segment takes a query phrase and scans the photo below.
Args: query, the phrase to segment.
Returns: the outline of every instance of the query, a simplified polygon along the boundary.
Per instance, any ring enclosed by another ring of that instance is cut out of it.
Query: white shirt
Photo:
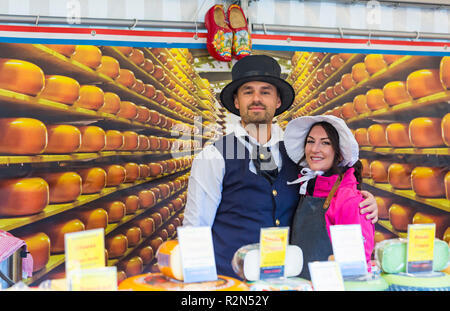
[[[222,193],[222,184],[225,173],[225,161],[222,155],[214,145],[208,145],[195,157],[192,164],[188,186],[187,200],[184,212],[183,226],[212,226],[217,209],[221,201]],[[270,147],[274,161],[280,171],[282,165],[282,161],[278,143],[282,141],[284,132],[277,124],[272,124],[271,129],[271,138],[263,147]],[[248,134],[239,122],[238,124],[232,124],[234,133],[237,139],[246,147],[251,155],[252,149],[252,145],[245,141],[245,136],[248,136],[250,141],[256,145],[259,143]],[[249,161],[249,170],[256,175],[256,170],[254,166],[253,161]]]

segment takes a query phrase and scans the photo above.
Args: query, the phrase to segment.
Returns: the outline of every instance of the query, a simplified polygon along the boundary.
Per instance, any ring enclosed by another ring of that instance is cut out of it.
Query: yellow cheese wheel
[[[149,208],[155,205],[157,200],[155,193],[150,189],[143,189],[138,192],[138,194],[140,205],[143,209]]]
[[[344,74],[343,74],[340,81],[342,85],[343,88],[347,90],[355,86],[356,85],[356,81],[353,78],[351,73],[346,73]]]
[[[161,226],[162,222],[162,218],[161,214],[160,214],[157,212],[153,213],[149,216],[154,220],[155,224],[155,227],[158,228]],[[155,247],[154,250],[156,251]]]
[[[58,154],[73,153],[79,150],[81,143],[81,133],[79,129],[75,126],[66,124],[55,124],[46,126],[48,135],[48,143],[43,153],[53,153]]]
[[[111,164],[103,167],[103,168],[106,172],[106,177],[107,175],[106,182],[106,186],[117,186],[124,182],[126,178],[126,170],[123,166],[116,164]]]
[[[387,183],[388,181],[388,169],[391,163],[387,161],[375,160],[371,162],[370,163],[370,170],[371,178],[376,182],[383,183]]]
[[[371,75],[385,68],[387,68],[387,63],[386,63],[382,54],[369,54],[365,56],[364,62],[367,72]]]
[[[368,108],[373,111],[388,107],[388,105],[385,100],[384,97],[384,93],[382,89],[374,88],[367,91],[366,96],[366,103]]]
[[[130,101],[121,101],[120,104],[120,110],[115,114],[119,117],[125,118],[126,119],[133,120],[137,117],[138,113],[137,105]]]
[[[389,146],[389,144],[386,137],[386,129],[387,125],[385,124],[371,124],[373,125],[369,126],[367,130],[368,134],[368,139],[371,146],[378,147],[384,147]]]
[[[36,119],[28,118],[0,118],[0,153],[9,154],[27,155],[40,154],[45,150],[48,142],[48,133],[45,124]]]
[[[84,126],[80,126],[79,129],[81,133],[82,137],[81,141],[81,145],[78,152],[98,152],[104,149],[106,142],[106,135],[105,131],[101,128],[97,126],[91,125]]]
[[[156,253],[159,248],[163,243],[164,242],[161,237],[158,237],[160,236],[154,238],[150,241],[150,245],[154,251]]]
[[[108,213],[105,209],[101,208],[80,208],[82,209],[77,209],[74,213],[78,219],[79,219],[84,223],[86,231],[87,230],[99,228],[106,228],[108,224]]]
[[[95,70],[96,68],[100,66],[101,62],[102,53],[100,49],[98,47],[91,45],[76,45],[75,50],[75,52],[71,55],[71,59],[72,59],[81,63]]]
[[[151,99],[155,96],[156,92],[156,90],[154,86],[150,84],[144,84],[144,93],[143,91],[142,95],[147,97]]]
[[[354,135],[356,140],[357,141],[359,146],[369,146],[370,144],[368,138],[367,128],[359,128],[354,131]]]
[[[99,167],[91,167],[77,170],[77,172],[80,176],[82,180],[82,194],[91,194],[100,192],[106,185],[106,172],[103,168]]]
[[[25,242],[27,246],[27,250],[31,255],[33,259],[33,272],[39,271],[46,266],[50,258],[50,239],[45,233],[41,232],[33,233],[17,237],[21,239]]]
[[[445,242],[450,243],[450,227],[447,227],[444,232],[443,239]]]
[[[409,135],[411,143],[415,147],[434,147],[444,145],[444,142],[442,137],[441,124],[442,119],[434,117],[418,117],[410,121],[409,126]]]
[[[409,124],[407,123],[397,122],[399,123],[392,123],[386,126],[386,134],[387,142],[393,147],[408,147],[412,146],[412,145],[409,138]]]
[[[105,142],[105,147],[103,150],[107,151],[116,150],[120,150],[121,148],[124,144],[124,137],[122,133],[120,131],[116,130],[108,130],[105,132],[106,144]]]
[[[49,185],[44,179],[36,177],[29,177],[25,178],[20,178],[4,179],[0,180],[0,205],[0,216],[21,216],[35,214],[41,212],[46,207],[49,202]]]
[[[85,227],[82,221],[78,219],[59,219],[59,220],[52,222],[41,229],[49,236],[51,246],[50,250],[51,254],[56,254],[65,252],[64,244],[65,246],[64,239],[64,235],[67,233],[77,232],[85,230]]]
[[[125,182],[132,182],[136,181],[139,177],[139,167],[137,163],[132,162],[128,162],[123,165],[126,171],[126,175]]]
[[[115,201],[111,201],[101,202],[95,205],[103,209],[107,212],[108,216],[108,223],[112,223],[119,222],[126,214],[126,209],[125,205],[122,201],[116,200]]]
[[[74,79],[69,77],[58,75],[45,75],[45,85],[40,95],[41,98],[47,99],[52,101],[59,102],[64,104],[71,105],[76,101],[77,101],[80,95],[80,84]]]
[[[101,56],[101,61],[100,65],[96,69],[97,72],[104,74],[109,77],[113,79],[114,79],[119,75],[120,67],[119,62],[113,57],[105,55]]]
[[[386,84],[385,84],[382,90],[383,90],[384,98],[387,104],[391,106],[397,105],[406,102],[413,100],[407,90],[406,82],[402,81],[392,81]]]
[[[449,213],[442,211],[418,211],[414,216],[412,222],[414,224],[420,224],[435,223],[436,227],[436,237],[440,239],[444,239],[444,233],[450,224],[450,217]]]
[[[123,255],[127,250],[128,246],[128,242],[127,237],[123,234],[119,233],[121,234],[116,234],[112,236],[106,236],[105,239],[105,246],[108,252],[108,257],[111,259],[119,257]]]
[[[411,173],[415,166],[411,164],[401,163],[392,163],[388,169],[388,181],[390,185],[397,189],[411,189]]]
[[[368,73],[365,65],[364,62],[360,62],[353,65],[352,68],[351,72],[353,80],[357,83],[358,83],[370,77],[369,73]]]
[[[149,141],[149,149],[153,151],[156,151],[160,149],[160,139],[158,137],[151,135],[149,137],[148,135]]]
[[[139,147],[139,142],[138,135],[136,132],[132,131],[123,131],[122,133],[124,137],[124,143],[121,149],[121,150],[126,151],[133,151],[138,149]]]
[[[150,117],[150,109],[142,105],[138,105],[137,108],[137,112],[136,121],[143,123],[147,123],[149,121]]]
[[[413,217],[416,211],[413,207],[405,205],[395,203],[394,202],[389,209],[389,218],[390,222],[395,230],[404,232],[407,231],[408,224],[411,224],[412,222]]]
[[[391,197],[379,196],[375,196],[376,204],[377,202],[378,211],[378,215],[379,219],[389,219],[389,209],[393,202],[391,201],[393,201]]]
[[[130,277],[141,274],[143,270],[143,263],[142,259],[138,256],[134,256],[129,259],[125,259],[125,260],[119,262],[118,267],[126,273],[127,277]]]
[[[411,174],[412,189],[417,195],[425,197],[445,197],[445,192],[444,177],[447,172],[446,168],[440,167],[429,167],[419,166],[414,168]]]
[[[38,174],[41,178],[45,179],[49,186],[49,203],[54,204],[71,202],[76,200],[81,194],[82,188],[82,180],[80,175],[75,172],[71,171],[66,171],[64,172],[54,172],[42,173]]]
[[[88,109],[93,110],[97,110],[103,106],[104,102],[104,93],[102,89],[96,86],[92,85],[81,85],[79,92],[79,96],[78,100],[74,102],[74,106]]]
[[[143,65],[145,59],[144,52],[141,50],[137,48],[132,48],[132,50],[130,54],[128,55],[128,59],[132,61],[134,63],[139,66]]]
[[[136,82],[136,79],[134,74],[133,71],[129,70],[130,69],[121,68],[119,71],[119,76],[115,78],[115,81],[124,86],[128,88],[129,88],[133,87]]]
[[[355,110],[358,114],[367,113],[371,111],[367,105],[367,101],[366,96],[365,94],[360,94],[356,96],[355,96],[353,100],[354,108]]]
[[[129,56],[131,53],[133,49],[133,47],[125,46],[115,46],[114,48],[116,49],[126,56]]]
[[[138,150],[142,151],[149,150],[150,146],[149,139],[146,135],[140,134],[138,136]]]
[[[168,185],[169,184],[163,183],[161,184],[160,184],[156,186],[161,192],[161,196],[163,199],[168,197],[170,194],[170,189]]]
[[[449,87],[450,89],[450,56],[443,56],[440,63],[440,72],[439,70],[440,79],[444,87],[448,89]]]
[[[155,227],[155,221],[150,217],[144,217],[144,218],[134,221],[134,224],[138,226],[141,230],[142,234],[143,237],[147,237],[154,233],[156,228]]]
[[[439,69],[422,69],[413,72],[409,74],[406,81],[407,87],[408,92],[414,99],[430,95],[439,92],[444,91],[444,88],[440,80],[439,73]]]
[[[376,244],[382,241],[395,238],[395,235],[392,233],[387,231],[383,231],[375,230],[374,235],[374,240],[375,244]]]
[[[352,118],[357,116],[357,113],[355,109],[354,104],[353,102],[347,102],[342,105],[341,115],[342,115],[344,119],[347,119]]]
[[[139,171],[140,178],[144,179],[150,176],[150,169],[148,165],[146,164],[139,164]]]
[[[383,57],[386,63],[389,65],[400,59],[404,57],[404,55],[388,54],[384,54]]]
[[[450,146],[450,113],[448,113],[442,118],[441,125],[442,139],[447,146]]]
[[[150,59],[146,58],[145,57],[143,64],[142,63],[141,68],[145,70],[147,73],[152,74],[154,70],[154,65],[152,61]]]
[[[43,44],[47,47],[67,57],[70,57],[75,51],[75,45],[70,45],[64,44],[58,45],[60,44]]]
[[[120,108],[120,102],[121,102],[120,98],[117,94],[110,92],[104,92],[104,102],[102,106],[98,109],[99,112],[103,112],[112,114],[116,114],[119,112]]]
[[[142,260],[144,265],[146,265],[150,263],[153,259],[154,258],[154,254],[153,249],[149,246],[144,246],[138,250],[138,255]]]
[[[126,215],[132,214],[136,213],[136,212],[140,207],[139,197],[137,195],[131,194],[133,195],[128,195],[121,198],[120,199],[125,205],[126,211]]]
[[[128,242],[128,246],[131,247],[136,246],[140,241],[142,237],[142,232],[139,226],[133,226],[129,228],[127,228],[122,232],[126,235]]]
[[[44,74],[41,68],[34,64],[26,61],[6,58],[0,58],[0,88],[28,95],[34,96],[40,93],[44,87],[45,83],[45,79]]]

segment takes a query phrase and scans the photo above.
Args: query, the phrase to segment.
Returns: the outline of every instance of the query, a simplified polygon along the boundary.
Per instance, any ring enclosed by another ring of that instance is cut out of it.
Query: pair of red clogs
[[[205,19],[205,24],[208,31],[207,38],[207,48],[210,55],[220,61],[231,61],[232,57],[238,60],[251,54],[251,38],[248,32],[247,22],[244,14],[240,6],[236,4],[232,4],[227,11],[227,15],[226,17],[223,5],[215,5],[210,8],[206,14]]]

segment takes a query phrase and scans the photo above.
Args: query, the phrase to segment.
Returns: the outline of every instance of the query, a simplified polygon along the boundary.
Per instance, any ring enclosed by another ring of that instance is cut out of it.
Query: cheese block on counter
[[[22,216],[35,214],[41,212],[46,207],[49,202],[49,185],[43,178],[35,177],[28,177],[26,178],[17,178],[0,180],[0,205],[0,216]]]
[[[45,86],[40,94],[40,98],[42,98],[61,103],[71,105],[76,101],[77,101],[80,95],[80,85],[78,81],[72,78],[64,76],[58,75],[45,75]]]
[[[179,245],[178,240],[170,240],[161,244],[161,246],[157,249],[156,254],[157,264],[160,272],[166,276],[170,278],[182,281],[184,280],[183,273],[181,258],[181,254]]]
[[[75,126],[67,124],[53,124],[46,126],[48,135],[48,143],[43,153],[56,154],[64,154],[73,153],[78,151],[81,145],[81,133],[79,129]]]
[[[80,175],[75,172],[71,171],[66,171],[64,172],[54,172],[38,173],[37,175],[42,178],[46,180],[49,186],[49,203],[54,204],[65,203],[74,201],[81,195],[82,189],[82,180]]]
[[[6,154],[29,155],[39,154],[44,151],[48,143],[48,134],[47,129],[44,123],[36,119],[30,118],[0,118],[0,153]]]
[[[380,269],[385,273],[393,274],[395,273],[406,272],[407,258],[407,239],[397,238],[399,239],[391,239],[380,242],[375,245],[374,254],[376,262]],[[450,259],[449,254],[449,245],[445,242],[436,238],[434,244],[433,267],[433,271],[440,271],[446,267]]]
[[[219,275],[217,281],[187,283],[171,280],[161,273],[148,273],[129,277],[120,283],[118,289],[121,290],[144,291],[184,291],[188,292],[195,291],[248,291],[249,289],[245,283],[233,278]]]
[[[243,246],[235,252],[231,263],[234,272],[241,278],[250,281],[255,281],[260,279],[260,254],[259,243],[252,244]],[[295,245],[288,245],[286,251],[284,277],[291,277],[299,275],[301,273],[303,265],[303,254],[301,249]]]
[[[40,67],[30,62],[22,60],[6,58],[0,58],[0,88],[33,96],[38,95],[44,87],[45,83],[45,78],[44,73]]]

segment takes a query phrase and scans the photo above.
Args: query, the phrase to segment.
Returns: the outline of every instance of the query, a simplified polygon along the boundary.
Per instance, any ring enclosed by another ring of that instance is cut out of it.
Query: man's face
[[[240,112],[241,119],[244,125],[251,124],[267,124],[271,123],[276,111],[281,105],[281,100],[276,87],[270,83],[258,81],[250,81],[240,86],[235,94],[234,101],[235,106]]]

